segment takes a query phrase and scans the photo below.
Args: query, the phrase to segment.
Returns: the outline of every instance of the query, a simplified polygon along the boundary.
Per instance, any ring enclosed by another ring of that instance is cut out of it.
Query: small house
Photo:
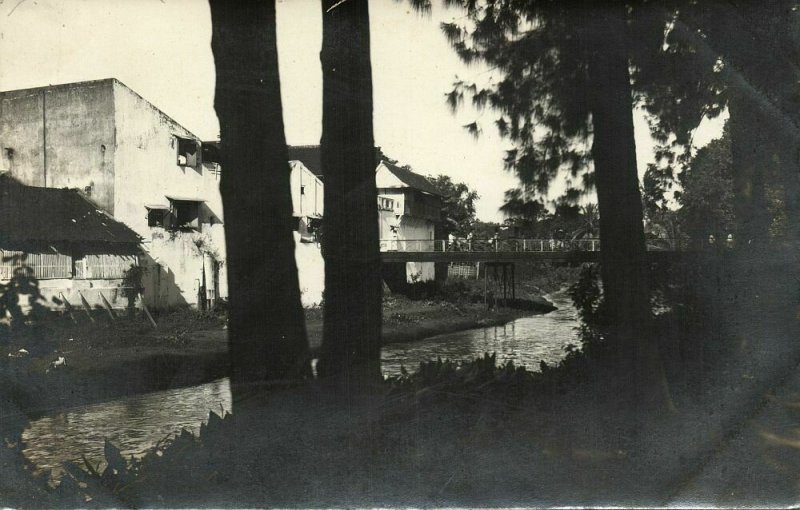
[[[23,282],[34,282],[41,296],[41,305],[51,309],[62,309],[73,306],[126,308],[134,304],[129,301],[138,299],[138,287],[127,277],[132,269],[139,266],[140,238],[135,232],[103,211],[76,190],[25,186],[6,174],[0,174],[0,284],[10,293]]]

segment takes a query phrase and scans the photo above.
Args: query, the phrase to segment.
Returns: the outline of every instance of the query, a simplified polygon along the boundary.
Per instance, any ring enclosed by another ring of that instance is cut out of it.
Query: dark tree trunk
[[[223,159],[223,170],[220,187],[225,217],[229,290],[229,336],[234,400],[240,400],[250,387],[266,381],[296,380],[310,375],[309,353],[295,261],[288,159],[283,125],[277,53],[274,0],[232,2],[228,0],[210,0],[213,28],[212,45],[216,69],[215,109],[219,118]]]
[[[763,192],[765,185],[764,168],[778,161],[785,195],[785,211],[788,219],[787,234],[796,241],[800,230],[800,158],[797,149],[800,138],[800,97],[796,92],[800,69],[796,61],[793,38],[795,27],[794,4],[788,1],[768,2],[731,2],[714,0],[698,2],[694,14],[687,10],[689,21],[703,30],[704,38],[693,43],[715,60],[720,56],[725,64],[722,74],[728,84],[735,187],[739,245],[750,239],[766,238],[771,219]],[[770,154],[764,149],[771,145],[774,149]]]
[[[767,149],[770,144],[769,131],[765,117],[758,104],[748,99],[745,92],[734,87],[730,90],[728,103],[730,115],[729,126],[731,138],[732,167],[734,195],[734,210],[737,226],[737,236],[740,247],[756,248],[763,246],[768,242],[771,217],[765,194],[765,172],[767,167],[773,164]]]
[[[784,194],[787,223],[786,233],[788,240],[795,244],[800,242],[800,137],[793,136],[776,149],[778,156]]]
[[[588,25],[588,79],[593,88],[589,97],[593,131],[592,157],[594,162],[602,244],[601,255],[601,273],[609,331],[625,367],[629,368],[634,389],[641,390],[637,401],[642,403],[642,397],[659,408],[670,404],[655,337],[652,330],[646,250],[636,157],[631,90],[623,8],[610,2],[589,13],[593,18]]]
[[[334,376],[359,383],[380,378],[381,292],[377,197],[375,182],[376,167],[372,118],[373,113],[368,0],[322,0],[323,42],[321,54],[323,77],[323,127],[321,143],[321,158],[325,182],[325,235],[323,241],[323,253],[325,261],[325,283],[323,345],[317,372],[321,377]]]

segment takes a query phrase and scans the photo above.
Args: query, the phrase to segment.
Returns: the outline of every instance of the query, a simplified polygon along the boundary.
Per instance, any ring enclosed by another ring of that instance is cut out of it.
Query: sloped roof
[[[126,225],[115,220],[74,190],[24,186],[8,176],[0,175],[0,247],[5,242],[45,241],[50,242],[83,242],[140,243],[140,237]]]
[[[439,196],[444,196],[430,182],[426,177],[389,162],[383,153],[380,147],[375,147],[375,154],[376,162],[379,166],[382,163],[399,179],[405,184],[410,187],[421,191]],[[288,146],[289,161],[296,160],[301,162],[319,178],[324,181],[321,163],[321,151],[319,145],[305,145],[301,146]]]
[[[321,151],[319,145],[305,145],[303,146],[288,146],[288,159],[291,161],[296,160],[301,162],[313,173],[322,180],[323,176],[321,161]]]
[[[385,160],[384,159],[381,163],[393,174],[401,181],[409,187],[431,194],[439,196],[445,196],[440,192],[439,192],[427,178],[421,175],[391,163]]]

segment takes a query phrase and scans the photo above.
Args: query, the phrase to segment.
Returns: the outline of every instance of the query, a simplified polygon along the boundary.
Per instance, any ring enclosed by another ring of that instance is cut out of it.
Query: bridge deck
[[[586,239],[571,241],[544,239],[517,239],[491,240],[403,240],[381,241],[381,260],[386,263],[418,262],[504,262],[532,260],[537,261],[596,262],[600,260],[600,239]],[[655,261],[662,260],[671,260],[679,257],[689,252],[685,248],[679,249],[669,246],[649,245],[648,250],[648,258]]]
[[[416,262],[484,262],[540,261],[587,262],[598,262],[600,258],[600,252],[583,252],[579,251],[567,252],[396,252],[381,252],[381,260],[385,263]],[[654,261],[673,260],[686,256],[689,252],[677,251],[647,251],[648,259]]]

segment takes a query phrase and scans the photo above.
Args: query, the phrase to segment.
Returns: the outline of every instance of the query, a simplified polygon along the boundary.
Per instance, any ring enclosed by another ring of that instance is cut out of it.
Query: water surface
[[[578,322],[577,312],[565,290],[546,296],[558,309],[549,313],[520,318],[506,324],[439,335],[418,341],[388,344],[381,350],[383,374],[388,376],[401,374],[401,364],[410,372],[416,370],[422,361],[434,360],[438,357],[461,362],[471,360],[484,354],[496,352],[498,364],[513,360],[516,365],[522,365],[531,370],[538,370],[541,360],[553,365],[564,357],[566,345],[571,344],[579,345],[576,329]]]
[[[38,468],[52,470],[55,477],[59,476],[65,461],[81,462],[82,454],[95,464],[103,460],[104,440],[108,439],[120,449],[124,457],[140,456],[164,439],[185,429],[196,433],[207,419],[210,410],[219,414],[232,408],[229,379],[222,379],[205,384],[120,398],[116,400],[58,411],[31,422],[23,434],[25,445],[24,453]],[[384,375],[399,375],[401,364],[411,371],[416,369],[421,361],[441,358],[456,361],[467,361],[487,353],[497,352],[498,364],[511,360],[532,370],[538,370],[540,360],[556,364],[565,354],[564,348],[570,343],[578,344],[576,332],[577,313],[565,291],[547,296],[559,309],[549,313],[520,318],[502,326],[496,326],[440,335],[413,342],[389,344],[381,350]]]
[[[227,378],[200,385],[136,395],[60,411],[33,421],[23,433],[24,449],[22,453],[39,468],[52,470],[55,476],[62,471],[62,464],[68,460],[82,463],[81,456],[85,455],[94,464],[104,460],[104,442],[106,438],[119,448],[125,458],[142,455],[160,441],[185,429],[197,433],[202,422],[206,422],[211,410],[221,415],[223,411],[231,411],[231,398],[229,382]]]

